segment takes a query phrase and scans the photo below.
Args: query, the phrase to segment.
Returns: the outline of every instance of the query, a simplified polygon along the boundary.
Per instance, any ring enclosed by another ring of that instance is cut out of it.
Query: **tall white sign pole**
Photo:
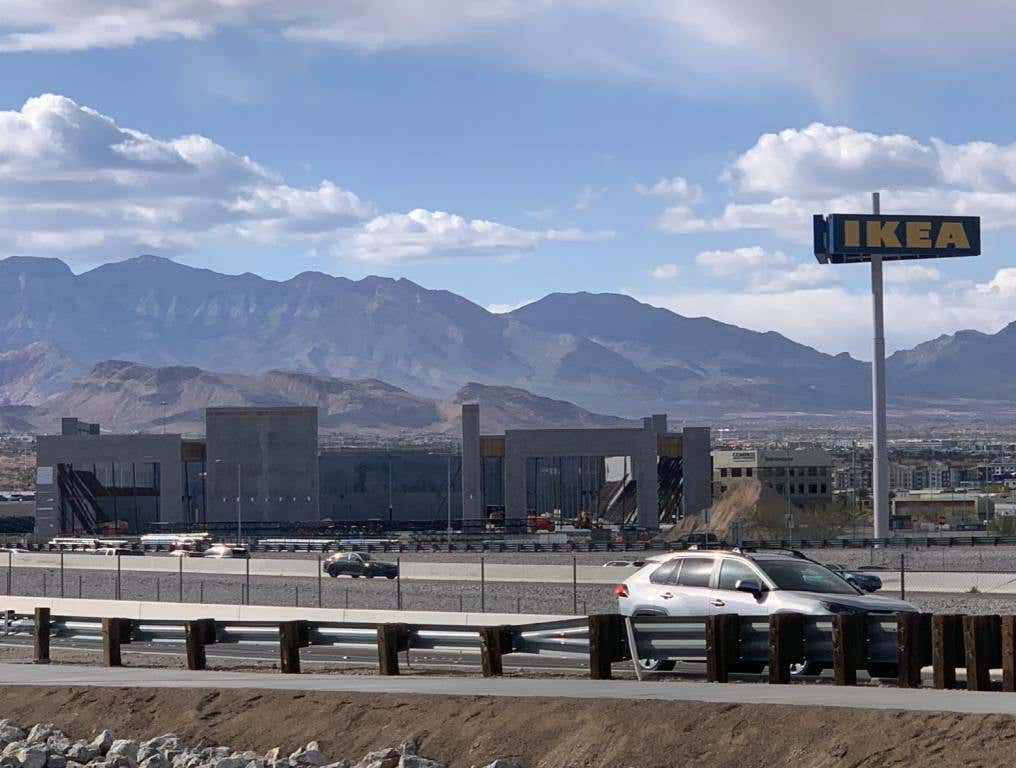
[[[876,252],[871,255],[871,285],[873,304],[873,322],[874,330],[872,372],[873,432],[872,452],[873,462],[872,472],[874,527],[874,538],[889,538],[889,483],[888,472],[885,367],[884,311],[883,304],[883,266],[881,253]],[[872,213],[880,214],[880,194],[875,191],[872,195]]]

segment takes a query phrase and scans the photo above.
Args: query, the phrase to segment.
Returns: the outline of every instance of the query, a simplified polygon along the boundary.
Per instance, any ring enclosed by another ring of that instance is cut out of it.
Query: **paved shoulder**
[[[955,712],[981,714],[1016,714],[1016,694],[862,687],[848,688],[807,684],[772,686],[761,684],[716,684],[677,682],[600,681],[520,678],[412,677],[385,678],[371,676],[305,675],[291,676],[249,673],[138,668],[113,668],[61,665],[38,666],[27,663],[1,663],[0,685],[85,686],[156,688],[190,688],[296,690],[360,693],[391,693],[475,696],[616,699],[786,705]]]

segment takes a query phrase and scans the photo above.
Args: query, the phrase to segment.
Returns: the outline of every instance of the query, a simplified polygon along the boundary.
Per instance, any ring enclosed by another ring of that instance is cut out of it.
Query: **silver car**
[[[916,606],[902,600],[866,594],[824,566],[797,553],[749,552],[736,550],[681,551],[656,562],[651,562],[616,587],[620,614],[629,615],[705,616],[726,613],[754,616],[785,612],[819,615],[846,613],[878,613],[917,612]],[[642,660],[647,668],[662,670],[672,668],[673,661]],[[795,670],[802,674],[814,674],[822,670],[806,663]]]

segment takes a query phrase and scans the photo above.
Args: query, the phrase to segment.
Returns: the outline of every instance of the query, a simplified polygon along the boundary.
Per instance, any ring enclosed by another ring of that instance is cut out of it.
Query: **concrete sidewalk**
[[[307,674],[290,676],[252,673],[138,668],[112,668],[60,665],[39,666],[27,663],[0,663],[0,685],[133,687],[138,688],[193,688],[328,691],[351,693],[388,693],[512,697],[560,697],[582,699],[623,699],[743,704],[760,704],[921,711],[946,711],[959,713],[1016,715],[1016,694],[863,687],[850,688],[806,683],[778,686],[759,683],[718,684],[658,681],[605,681],[525,678],[396,677],[323,675]]]

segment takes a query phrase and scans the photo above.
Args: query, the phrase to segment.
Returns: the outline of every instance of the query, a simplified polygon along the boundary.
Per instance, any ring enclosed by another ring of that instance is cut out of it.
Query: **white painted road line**
[[[1010,693],[896,689],[876,687],[838,687],[811,684],[771,685],[759,683],[727,684],[672,682],[599,681],[567,679],[507,678],[342,676],[313,674],[279,675],[138,668],[112,668],[50,665],[38,666],[27,663],[0,663],[0,685],[162,688],[261,689],[380,694],[386,693],[539,698],[612,699],[830,707],[1016,715],[1016,694]]]

